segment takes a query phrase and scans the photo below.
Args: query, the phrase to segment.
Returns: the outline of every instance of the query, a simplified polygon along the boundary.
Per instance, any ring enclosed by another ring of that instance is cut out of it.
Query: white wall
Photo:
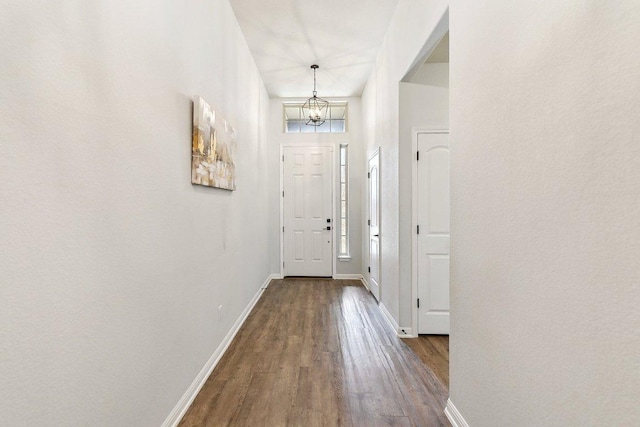
[[[268,237],[268,219],[256,213],[266,210],[268,185],[266,131],[268,97],[227,0],[203,0],[186,2],[129,0],[67,1],[47,8],[37,0],[3,1],[0,7],[0,236],[0,403],[3,425],[62,426],[158,426],[163,422],[269,274],[269,253],[278,249]],[[197,93],[216,106],[238,130],[237,191],[232,192],[190,185],[191,99]]]
[[[640,426],[640,315],[640,221],[640,56],[638,52],[640,5],[639,1],[587,2],[577,0],[558,2],[453,2],[451,8],[451,96],[452,183],[451,398],[470,426]]]
[[[410,273],[401,283],[400,270],[410,271],[410,259],[401,259],[401,238],[400,234],[401,210],[400,187],[406,180],[403,174],[408,174],[410,183],[411,170],[402,170],[400,134],[400,81],[414,64],[426,42],[447,11],[447,0],[400,0],[375,64],[362,96],[363,114],[363,132],[366,149],[365,159],[369,157],[377,147],[381,147],[380,161],[381,183],[381,302],[402,328],[410,326]],[[363,274],[368,278],[366,270],[369,250],[367,240],[363,239]],[[438,40],[433,40],[434,47]]]
[[[400,261],[399,268],[399,325],[406,327],[412,327],[411,311],[414,306],[411,283],[412,265],[412,236],[415,230],[412,226],[412,164],[417,157],[412,150],[412,132],[414,128],[419,127],[429,129],[449,129],[449,92],[448,83],[449,63],[426,63],[420,69],[410,83],[400,82],[399,95],[399,130],[400,134],[399,161],[399,240]]]
[[[436,63],[428,62],[422,65],[410,79],[408,82],[421,85],[439,88],[449,88],[449,62]],[[448,108],[446,109],[446,114],[448,114]]]
[[[349,143],[349,230],[351,259],[337,260],[335,274],[359,274],[362,268],[361,264],[362,216],[361,206],[362,194],[362,186],[366,184],[366,175],[363,179],[363,154],[361,100],[357,97],[349,98],[323,98],[329,101],[348,101],[348,127],[346,133],[283,133],[283,103],[303,103],[307,98],[271,98],[270,103],[269,136],[269,148],[268,159],[270,178],[269,198],[270,208],[269,214],[270,222],[270,239],[279,242],[281,232],[280,217],[280,199],[281,195],[280,180],[280,169],[281,165],[280,148],[283,144],[311,144],[330,145],[334,146],[335,177],[336,187],[334,191],[335,206],[334,223],[337,227],[340,216],[339,159],[339,147],[341,143]],[[272,273],[280,273],[282,263],[280,250],[271,252],[270,264]],[[337,241],[334,251],[337,259]]]

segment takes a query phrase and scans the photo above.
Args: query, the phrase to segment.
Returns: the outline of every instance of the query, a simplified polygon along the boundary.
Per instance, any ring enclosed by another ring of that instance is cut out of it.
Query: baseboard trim
[[[449,420],[453,427],[469,427],[469,425],[458,410],[453,403],[449,397],[444,411],[447,418]]]
[[[271,274],[260,287],[231,329],[206,363],[170,414],[163,423],[161,427],[173,427],[177,426],[218,363],[228,348],[237,333],[261,297],[265,289],[268,287],[271,280],[279,278],[279,274]]]
[[[387,323],[396,335],[398,335],[399,327],[399,326],[384,304],[380,301],[379,306],[379,307],[384,317],[387,321]]]
[[[360,274],[334,274],[332,279],[341,280],[360,280],[364,277]]]
[[[397,333],[399,338],[417,338],[418,335],[413,333],[413,332],[412,328],[408,327],[399,327]]]
[[[362,282],[364,287],[369,291],[370,291],[369,285],[367,280],[366,279],[362,274],[360,279]]]
[[[387,323],[396,335],[400,338],[416,338],[418,335],[414,334],[412,328],[406,327],[400,327],[383,303],[379,303],[379,307],[383,315],[387,321]]]

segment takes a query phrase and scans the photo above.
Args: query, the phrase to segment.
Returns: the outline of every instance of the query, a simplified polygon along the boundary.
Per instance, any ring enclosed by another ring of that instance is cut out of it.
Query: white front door
[[[332,247],[333,225],[332,216],[332,147],[283,147],[283,205],[284,261],[283,270],[285,276],[307,276],[332,277]]]
[[[449,136],[447,132],[431,133],[417,133],[417,144],[419,155],[417,166],[417,208],[419,232],[417,241],[418,261],[417,271],[419,307],[418,312],[418,334],[449,334],[449,281],[450,243],[450,195]]]
[[[368,171],[369,207],[369,284],[371,292],[378,301],[380,297],[380,188],[379,149],[377,149],[369,160]]]

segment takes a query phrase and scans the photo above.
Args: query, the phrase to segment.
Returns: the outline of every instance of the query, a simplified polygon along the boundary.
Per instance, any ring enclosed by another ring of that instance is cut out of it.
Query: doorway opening
[[[411,283],[411,321],[412,337],[421,334],[449,334],[449,143],[448,139],[449,117],[449,47],[448,14],[446,14],[429,38],[412,66],[400,83],[400,119],[401,145],[408,167],[410,162],[410,176],[405,177],[404,197],[411,210],[406,215],[407,224],[404,229],[405,242],[411,253],[411,261],[404,271],[406,280]]]

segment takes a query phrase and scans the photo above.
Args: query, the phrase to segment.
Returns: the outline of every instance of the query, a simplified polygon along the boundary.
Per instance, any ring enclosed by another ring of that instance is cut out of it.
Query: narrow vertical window
[[[339,249],[338,258],[349,258],[348,218],[348,144],[341,144],[339,152],[340,154],[340,210],[339,233]]]

